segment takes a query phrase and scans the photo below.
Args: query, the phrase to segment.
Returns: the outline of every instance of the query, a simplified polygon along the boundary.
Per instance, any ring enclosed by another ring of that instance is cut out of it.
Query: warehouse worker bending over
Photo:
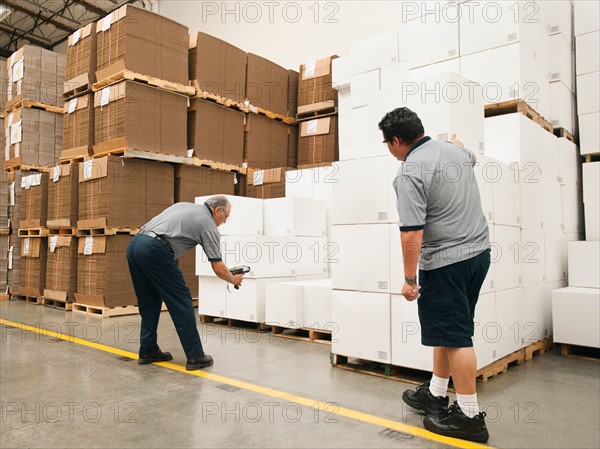
[[[475,156],[459,144],[436,141],[424,135],[424,128],[418,116],[408,108],[398,108],[385,115],[379,125],[390,153],[399,160],[404,161],[394,181],[400,224],[400,234],[403,253],[405,282],[401,293],[409,301],[417,300],[423,346],[433,347],[433,375],[431,381],[403,393],[403,399],[408,405],[425,413],[424,428],[438,434],[485,443],[489,437],[485,422],[485,413],[480,413],[476,393],[476,359],[472,339],[474,332],[474,313],[480,290],[490,265],[490,246],[488,228],[482,209],[480,197],[473,171]],[[451,374],[457,394],[457,401],[448,408],[447,386]],[[419,276],[417,284],[417,264],[419,268]]]
[[[211,264],[213,270],[218,277],[236,286],[241,285],[243,274],[232,275],[222,260],[220,248],[220,235],[217,227],[226,222],[231,210],[231,205],[225,196],[216,196],[208,199],[203,205],[182,202],[174,204],[144,225],[128,246],[126,255],[136,295],[141,316],[140,346],[138,364],[145,364],[172,360],[172,355],[168,352],[162,352],[157,343],[157,330],[163,300],[171,316],[187,358],[186,369],[191,371],[212,365],[213,361],[212,357],[204,353],[197,326],[191,295],[180,270],[176,263],[176,259],[186,252],[194,249],[196,245],[201,245]]]

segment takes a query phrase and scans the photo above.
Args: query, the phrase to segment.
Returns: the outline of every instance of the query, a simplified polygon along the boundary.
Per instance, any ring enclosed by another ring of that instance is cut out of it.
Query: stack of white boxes
[[[261,199],[227,196],[232,206],[231,214],[227,222],[220,227],[223,262],[230,268],[241,265],[251,266],[251,271],[246,275],[242,286],[238,290],[216,277],[202,249],[198,247],[196,258],[196,274],[200,276],[199,299],[199,314],[260,323],[266,322],[266,285],[271,283],[322,279],[328,277],[325,253],[327,245],[325,203],[320,201],[294,198]],[[203,204],[208,197],[197,197],[196,204]]]
[[[579,0],[575,4],[575,28],[576,60],[576,78],[578,97],[577,104],[579,124],[580,147],[582,155],[593,154],[600,152],[600,105],[600,2]]]

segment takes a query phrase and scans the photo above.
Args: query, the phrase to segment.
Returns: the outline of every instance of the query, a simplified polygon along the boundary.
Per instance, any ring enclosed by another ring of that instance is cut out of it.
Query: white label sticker
[[[88,161],[84,161],[83,170],[83,178],[86,180],[91,178],[93,174],[93,160],[86,160]]]
[[[21,120],[12,125],[11,128],[11,132],[10,139],[11,145],[20,142],[22,139],[22,129],[21,125],[22,121]]]
[[[17,95],[20,95],[22,90],[22,80],[20,80],[16,82],[16,85]]]
[[[105,106],[105,105],[109,104],[110,100],[110,87],[107,87],[103,89],[101,95],[101,106]]]
[[[9,250],[8,259],[8,270],[12,270],[13,266],[12,267],[13,257],[13,251],[14,247],[12,245]]]
[[[14,182],[9,185],[9,205],[11,206],[15,206],[15,182]]]
[[[16,144],[15,145],[15,157],[19,157],[20,155],[20,144],[18,143]]]
[[[13,113],[9,114],[9,115],[7,119],[7,125],[8,127],[12,126],[13,122],[14,113]]]
[[[21,179],[21,189],[29,189],[31,186],[30,182],[31,182],[30,178],[27,176],[23,176]]]
[[[235,186],[238,183],[237,174],[234,173],[233,182]]]
[[[52,181],[54,182],[58,182],[59,180],[61,171],[60,166],[55,166],[54,168],[53,166]]]
[[[29,182],[30,186],[37,186],[41,185],[42,175],[42,173],[38,173],[29,176],[30,180]]]
[[[304,73],[304,77],[310,77],[315,76],[316,65],[316,61],[310,61],[306,63]]]
[[[27,255],[29,254],[30,240],[29,238],[24,238],[23,243],[23,255]]]
[[[86,236],[86,238],[84,246],[84,255],[92,255],[93,253],[93,236]]]
[[[312,120],[307,123],[307,134],[313,134],[317,132],[318,126],[318,119],[314,119],[316,120]]]
[[[12,78],[13,82],[16,82],[22,79],[24,75],[24,61],[25,60],[21,59],[19,61],[14,64],[12,72]]]
[[[255,171],[253,174],[253,185],[255,186],[262,185],[264,182],[264,171],[262,170],[258,170],[260,171]]]
[[[69,101],[68,113],[70,114],[72,113],[76,110],[77,104],[77,98],[74,98]]]
[[[73,33],[72,45],[75,45],[80,40],[81,36],[81,29],[79,29]]]
[[[49,246],[50,252],[54,252],[56,248],[57,244],[58,236],[50,236],[49,239]]]
[[[106,31],[109,29],[112,23],[112,15],[114,14],[110,13],[112,14],[108,14],[104,19],[102,24],[101,31],[105,32]]]

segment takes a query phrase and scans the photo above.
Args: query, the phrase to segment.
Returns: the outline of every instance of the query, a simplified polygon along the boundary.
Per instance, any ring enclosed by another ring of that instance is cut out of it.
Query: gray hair
[[[230,204],[229,200],[223,195],[218,195],[210,198],[205,201],[205,204],[214,209],[223,208],[221,209],[226,210],[228,205]]]

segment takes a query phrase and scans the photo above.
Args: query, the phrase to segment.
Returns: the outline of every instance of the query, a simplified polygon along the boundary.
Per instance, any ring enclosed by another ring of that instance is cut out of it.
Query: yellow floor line
[[[355,420],[381,427],[388,428],[424,439],[463,449],[475,449],[479,448],[494,449],[490,446],[435,434],[422,428],[347,408],[339,407],[335,414]],[[154,364],[168,369],[203,378],[224,384],[237,387],[248,391],[314,408],[318,406],[320,410],[327,413],[331,412],[331,403],[323,402],[239,380],[200,370],[192,371],[187,371],[185,367],[171,362],[162,362]],[[85,346],[113,354],[137,360],[138,354],[78,338],[73,336],[42,329],[24,324],[0,319],[0,324],[18,328]]]

